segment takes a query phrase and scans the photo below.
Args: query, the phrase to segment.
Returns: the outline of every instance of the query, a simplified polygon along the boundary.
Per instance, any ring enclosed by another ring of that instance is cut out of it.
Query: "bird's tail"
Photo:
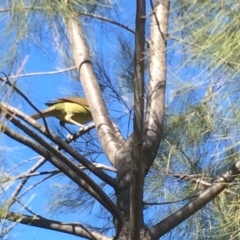
[[[30,116],[32,117],[32,118],[36,120],[43,117],[46,118],[52,116],[52,109],[50,108],[49,108],[45,109],[45,110],[38,113],[36,113]]]
[[[41,116],[39,113],[37,113],[30,116],[32,117],[32,118],[36,120],[42,117]]]

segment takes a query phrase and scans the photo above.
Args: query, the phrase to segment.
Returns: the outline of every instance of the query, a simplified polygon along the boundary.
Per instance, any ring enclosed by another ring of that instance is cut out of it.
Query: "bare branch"
[[[171,173],[173,174],[169,174],[176,178],[183,180],[185,180],[189,182],[193,182],[198,184],[196,185],[199,185],[205,188],[205,187],[209,187],[213,184],[208,182],[207,182],[203,180],[203,179],[207,178],[207,177],[203,175],[204,174],[194,174],[190,175],[186,174],[175,174]],[[233,194],[237,194],[236,193],[231,191],[227,189],[226,188],[225,193]],[[209,178],[210,178],[209,176],[208,179]]]
[[[19,199],[27,193],[32,189],[36,187],[38,185],[42,183],[48,179],[55,175],[56,174],[52,174],[52,175],[47,176],[34,184],[30,186],[26,189],[25,190],[24,192],[19,195],[18,196]]]
[[[115,163],[116,153],[122,148],[122,144],[118,139],[115,134],[115,128],[109,118],[109,115],[105,104],[102,98],[100,89],[96,78],[93,72],[92,66],[90,60],[90,56],[89,49],[86,42],[80,23],[73,18],[71,19],[67,19],[67,25],[66,23],[69,39],[72,47],[73,57],[75,63],[79,70],[79,78],[83,86],[84,91],[87,97],[88,101],[95,124],[99,137],[101,143],[103,147],[103,149],[111,163],[115,168],[116,161]]]
[[[160,202],[144,202],[144,205],[150,206],[163,205],[172,204],[184,201],[197,197],[199,195],[195,195],[182,199],[174,201]]]
[[[140,239],[140,231],[143,225],[143,205],[142,201],[143,197],[143,184],[144,175],[142,167],[143,155],[142,157],[143,137],[144,115],[144,68],[145,58],[144,54],[145,50],[145,19],[146,11],[145,0],[137,0],[136,16],[136,20],[135,49],[135,54],[134,65],[135,69],[134,76],[134,111],[133,134],[133,145],[131,167],[131,178],[130,199],[131,197],[130,206],[130,235],[131,239]]]
[[[84,12],[80,11],[79,12],[80,15],[89,16],[96,19],[102,20],[102,21],[110,23],[120,27],[134,34],[135,34],[135,31],[130,28],[127,26],[123,24],[112,19],[107,18],[100,15],[94,14],[88,12]]]
[[[166,38],[167,34],[168,18],[169,0],[156,0],[155,5],[153,11],[150,34],[150,39],[149,74],[149,80],[147,102],[147,109],[145,130],[144,143],[144,154],[147,158],[144,158],[145,171],[147,171],[151,165],[157,153],[161,138],[162,132],[162,126],[164,114],[165,101],[166,67]]]
[[[82,129],[69,137],[67,139],[65,142],[69,144],[70,143],[76,141],[76,139],[87,133],[92,129],[95,128],[95,124],[94,123],[90,123],[90,124],[84,127],[84,129]],[[60,147],[59,150],[61,149]]]
[[[14,178],[14,180],[16,180],[20,179],[33,177],[37,176],[48,175],[53,175],[61,173],[61,171],[57,170],[48,170],[50,171],[45,171],[30,173],[25,173]],[[116,173],[116,169],[112,167],[104,165],[104,164],[97,163],[93,163],[96,167],[97,168],[112,172]],[[88,168],[81,165],[78,165],[79,168],[83,170]]]
[[[43,134],[52,141],[63,149],[92,172],[101,179],[111,186],[115,188],[117,188],[117,184],[115,180],[105,173],[99,169],[94,166],[94,164],[93,164],[75,150],[71,148],[68,144],[63,141],[56,135],[52,132],[45,128],[40,124],[31,118],[27,116],[18,110],[4,103],[0,103],[0,107],[2,107],[13,114],[13,115],[18,117],[22,119],[26,122],[31,125],[36,129]]]
[[[78,223],[65,223],[44,218],[41,217],[37,215],[33,216],[28,215],[24,214],[20,214],[12,212],[8,212],[8,213],[0,215],[1,218],[4,218],[10,221],[17,222],[23,224],[42,228],[70,234],[88,239],[103,240],[109,240],[113,239],[106,236],[95,231],[92,231],[82,226],[82,224]]]
[[[22,209],[23,208],[31,214],[33,215],[37,215],[35,213],[24,204],[17,198],[16,197],[15,201],[18,202],[21,207],[22,205]]]
[[[42,114],[38,108],[36,107],[35,106],[24,93],[20,90],[13,84],[9,81],[9,79],[7,75],[3,73],[3,74],[5,77],[5,79],[1,78],[0,77],[0,81],[4,82],[5,83],[9,86],[21,96],[35,111],[41,114]],[[44,125],[48,133],[49,133],[49,131],[47,123],[45,118],[43,116],[43,119]],[[6,106],[5,108],[7,108]]]
[[[44,171],[31,173],[29,174],[25,173],[18,176],[14,178],[14,180],[18,180],[21,179],[34,177],[38,176],[49,175],[55,175],[61,173],[61,171],[57,170],[50,170],[48,171]]]
[[[8,128],[7,126],[3,126],[3,132],[11,138],[15,139],[16,141],[20,142],[29,147],[47,159],[55,166],[82,188],[95,198],[97,200],[116,217],[121,220],[122,216],[117,208],[110,199],[100,187],[86,174],[70,161],[60,152],[46,142],[39,136],[30,129],[29,129],[24,125],[22,124],[12,116],[8,116],[13,124],[17,126],[30,136],[35,140],[42,144],[37,144],[29,140],[28,138],[24,137]]]
[[[226,188],[227,188],[232,181],[236,178],[239,173],[240,175],[240,161],[237,161],[231,168],[231,169],[218,178],[213,185],[208,188],[199,195],[198,197],[187,204],[182,208],[168,217],[162,221],[153,226],[150,230],[151,236],[152,234],[153,239],[157,239],[178,225],[182,222],[200,209],[212,200],[220,193]]]
[[[25,176],[21,183],[19,185],[13,193],[10,198],[9,205],[9,209],[15,201],[15,200],[22,189],[29,179],[29,177]],[[27,174],[28,174],[28,175],[33,173],[39,168],[46,162],[46,159],[43,158],[41,159],[29,170]]]
[[[76,69],[75,65],[74,67],[71,67],[64,69],[53,71],[44,72],[40,72],[21,74],[9,76],[9,79],[11,79],[25,77],[39,76],[46,75],[51,75],[63,73],[71,71]]]

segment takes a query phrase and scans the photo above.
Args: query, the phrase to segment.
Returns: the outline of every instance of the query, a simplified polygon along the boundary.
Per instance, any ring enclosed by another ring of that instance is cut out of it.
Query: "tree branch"
[[[34,127],[36,129],[43,134],[52,141],[59,146],[73,157],[94,174],[105,182],[114,188],[117,188],[117,184],[116,181],[107,174],[94,166],[96,165],[93,164],[75,150],[70,147],[67,143],[63,141],[56,135],[52,132],[51,132],[40,124],[31,118],[27,116],[20,111],[4,103],[0,103],[0,107],[2,107],[13,114],[13,115],[18,117]]]
[[[144,165],[146,173],[153,162],[158,150],[161,138],[165,104],[165,95],[166,73],[166,39],[168,22],[168,18],[169,0],[156,0],[153,12],[150,33],[150,39],[149,74],[149,80],[147,100],[147,109],[145,130],[144,141],[144,155],[147,156],[144,160]]]
[[[95,124],[99,137],[101,143],[103,147],[103,149],[112,165],[116,167],[115,163],[116,153],[122,148],[122,144],[118,139],[115,134],[115,128],[109,118],[109,115],[101,94],[101,92],[96,78],[93,72],[92,66],[90,60],[90,56],[89,49],[86,42],[80,23],[72,16],[71,17],[73,18],[65,20],[68,21],[66,25],[67,29],[70,43],[72,47],[73,59],[75,63],[79,70],[79,78],[83,86],[84,91],[87,97],[88,101]]]
[[[207,178],[209,179],[211,177],[207,176],[209,177],[202,175],[204,174],[194,174],[190,175],[186,174],[177,174],[169,173],[169,175],[179,179],[182,180],[187,181],[191,183],[193,182],[194,183],[201,186],[203,188],[209,187],[213,184],[208,182],[207,182],[202,179]],[[235,194],[235,193],[227,189],[226,188],[225,193],[234,194]]]
[[[143,141],[144,103],[144,68],[145,58],[144,54],[145,50],[145,19],[146,11],[145,0],[138,0],[136,8],[136,31],[135,38],[134,73],[134,110],[133,133],[133,142],[131,168],[131,177],[130,200],[130,235],[131,239],[140,239],[140,231],[143,225],[143,201],[142,203],[143,195],[143,180],[144,178],[142,166],[143,157],[142,154]]]
[[[22,124],[12,116],[6,116],[12,119],[9,120],[15,125],[22,130],[36,141],[42,144],[40,145],[35,143],[31,141],[27,138],[13,131],[4,125],[2,130],[5,134],[19,142],[20,142],[29,147],[47,159],[55,166],[82,188],[97,200],[111,213],[121,221],[122,217],[119,211],[115,205],[101,188],[86,174],[64,156],[64,155],[49,144],[45,142],[42,138]]]
[[[61,173],[61,171],[57,170],[48,170],[50,171],[46,171],[36,172],[30,173],[30,172],[22,174],[14,178],[14,180],[23,179],[37,176],[48,175],[55,175]],[[97,168],[112,172],[116,173],[116,169],[112,167],[110,167],[106,165],[98,163],[93,163]],[[78,165],[79,168],[83,170],[88,168],[81,165]]]
[[[43,178],[37,182],[32,185],[28,187],[26,187],[28,188],[23,190],[25,191],[20,193],[22,194],[18,195],[19,200],[21,198],[31,190],[37,186],[38,185],[42,183],[47,180],[53,176],[55,175],[53,174],[51,175],[49,175]]]
[[[9,76],[9,80],[10,79],[25,77],[38,76],[45,75],[52,75],[59,74],[71,71],[76,69],[75,65],[74,67],[70,67],[65,69],[62,69],[54,71],[40,72],[21,74]]]
[[[18,222],[22,224],[33,226],[55,231],[62,232],[82,237],[87,239],[104,240],[110,240],[113,239],[106,236],[95,231],[92,231],[82,226],[82,224],[78,223],[63,223],[59,221],[56,221],[44,218],[41,217],[36,215],[32,216],[24,214],[18,214],[13,212],[9,212],[5,214],[4,213],[0,213],[0,217],[9,220],[9,221]]]
[[[187,204],[182,208],[168,217],[162,221],[153,226],[150,230],[151,236],[152,234],[153,239],[158,239],[172,229],[178,225],[189,217],[203,207],[212,200],[220,193],[236,178],[239,173],[240,175],[240,161],[237,161],[231,168],[231,169],[218,178],[212,186],[208,188],[199,195],[198,197]]]
[[[29,178],[30,177],[25,176],[21,183],[19,185],[15,190],[13,194],[11,195],[10,200],[8,203],[9,205],[9,209],[15,201],[15,200],[22,189],[27,182]],[[46,159],[42,158],[44,159],[40,159],[28,172],[28,175],[33,173],[39,168],[46,162]]]
[[[93,13],[79,11],[78,13],[81,15],[86,16],[87,16],[97,19],[101,20],[105,22],[107,22],[120,27],[124,29],[133,34],[135,34],[135,31],[130,28],[127,26],[123,24],[112,19],[101,16],[102,15],[92,14]]]

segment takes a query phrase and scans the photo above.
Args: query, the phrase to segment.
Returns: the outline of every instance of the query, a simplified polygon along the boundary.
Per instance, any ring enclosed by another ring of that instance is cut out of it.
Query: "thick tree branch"
[[[150,43],[149,70],[149,80],[147,100],[147,110],[145,131],[144,142],[144,155],[147,156],[144,160],[145,170],[147,172],[153,162],[158,150],[161,138],[162,130],[162,126],[164,114],[165,100],[165,95],[166,73],[167,70],[166,65],[166,38],[167,34],[168,18],[169,0],[156,0],[155,5],[153,10],[151,26],[150,33]]]
[[[102,204],[105,208],[117,218],[120,220],[122,219],[122,216],[117,208],[114,204],[101,188],[86,174],[70,161],[60,152],[42,139],[42,138],[22,124],[12,116],[6,116],[12,119],[9,120],[15,125],[22,130],[31,137],[42,145],[37,144],[17,133],[5,126],[3,126],[3,132],[10,137],[20,142],[29,147],[47,159],[55,166],[82,188],[86,191]]]
[[[90,107],[95,124],[103,149],[112,165],[116,168],[116,153],[122,148],[122,144],[116,136],[115,132],[115,128],[109,118],[109,115],[105,104],[101,95],[101,92],[90,61],[91,60],[88,46],[83,33],[82,28],[78,20],[71,16],[71,19],[66,19],[67,23],[66,25],[68,33],[70,43],[72,47],[73,59],[79,71],[79,79],[80,79]]]
[[[78,223],[64,223],[40,217],[41,216],[32,216],[24,214],[19,214],[12,212],[8,212],[8,213],[0,215],[0,217],[9,220],[9,221],[18,222],[22,224],[33,226],[55,231],[62,232],[82,237],[87,239],[102,240],[110,240],[113,239],[106,236],[95,231],[92,231],[82,226],[82,224]]]
[[[107,174],[102,171],[75,150],[69,146],[66,142],[62,141],[59,137],[52,132],[51,132],[40,124],[24,114],[20,111],[4,103],[0,103],[0,108],[1,106],[5,109],[10,112],[15,116],[19,117],[20,118],[26,122],[31,125],[36,129],[43,134],[52,141],[59,146],[73,157],[94,174],[105,182],[114,188],[117,188],[117,184],[116,181]]]
[[[143,201],[142,203],[143,195],[143,182],[144,176],[142,167],[143,155],[142,157],[143,138],[144,116],[144,68],[145,58],[144,54],[145,50],[145,19],[146,11],[145,0],[138,0],[136,10],[136,30],[135,39],[134,74],[134,112],[133,133],[131,170],[131,177],[130,200],[130,239],[140,239],[140,231],[143,225]]]
[[[231,168],[231,169],[218,178],[212,186],[208,188],[199,195],[198,197],[187,204],[181,209],[171,215],[162,221],[158,223],[150,229],[150,232],[153,238],[154,239],[158,239],[172,229],[196,212],[212,200],[220,193],[236,178],[239,173],[240,175],[240,161],[237,161]]]

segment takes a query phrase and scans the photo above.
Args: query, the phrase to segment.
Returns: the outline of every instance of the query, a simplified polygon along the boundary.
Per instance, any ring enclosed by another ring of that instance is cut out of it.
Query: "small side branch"
[[[9,204],[9,208],[14,204],[15,200],[22,189],[29,179],[30,177],[25,175],[24,179],[21,182],[12,195],[11,194],[10,200],[8,204]],[[32,174],[46,162],[46,160],[47,159],[43,158],[41,159],[28,171],[27,175],[28,175]]]
[[[225,189],[228,187],[229,183],[230,183],[236,178],[239,173],[240,175],[240,161],[237,161],[231,168],[231,169],[218,178],[212,186],[208,188],[204,191],[196,198],[187,204],[182,208],[168,217],[162,221],[153,226],[150,230],[151,236],[152,234],[153,239],[158,239],[172,229],[178,225],[185,220],[204,206],[212,200],[220,193]]]

